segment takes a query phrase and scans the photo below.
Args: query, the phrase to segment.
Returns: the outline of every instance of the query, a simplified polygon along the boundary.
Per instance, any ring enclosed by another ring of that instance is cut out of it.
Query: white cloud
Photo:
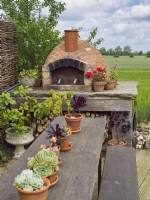
[[[66,9],[61,16],[59,20],[58,28],[63,32],[63,30],[68,29],[74,27],[84,27],[80,34],[82,39],[86,39],[93,27],[98,27],[99,33],[98,31],[99,36],[104,38],[105,42],[100,45],[105,47],[105,44],[107,48],[113,48],[119,45],[132,45],[137,48],[139,48],[134,50],[142,50],[146,51],[150,50],[150,37],[149,33],[150,27],[150,1],[148,0],[138,1],[140,0],[108,0],[110,1],[102,0],[78,0],[80,1],[65,0],[66,4]]]

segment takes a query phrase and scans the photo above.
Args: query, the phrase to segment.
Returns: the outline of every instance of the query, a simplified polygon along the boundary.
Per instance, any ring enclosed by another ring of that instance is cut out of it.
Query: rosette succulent
[[[24,170],[23,170],[20,175],[18,175],[15,179],[13,183],[14,186],[26,191],[33,191],[41,189],[44,187],[44,182],[41,177],[42,176],[38,176],[40,175],[34,173],[32,170],[28,169]]]
[[[33,157],[28,161],[27,166],[29,169],[33,169],[34,172],[41,176],[49,176],[53,174],[55,170],[56,171],[58,171],[59,170],[58,165],[58,160],[57,156],[55,152],[51,151],[48,149],[42,149],[42,150],[38,152],[35,156],[36,157]]]

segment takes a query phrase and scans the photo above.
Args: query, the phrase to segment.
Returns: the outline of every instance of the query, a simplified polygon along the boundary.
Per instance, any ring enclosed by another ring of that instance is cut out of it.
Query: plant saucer
[[[70,143],[69,146],[66,148],[60,148],[60,151],[68,151],[72,149],[72,145]]]
[[[57,175],[56,178],[54,182],[52,183],[50,183],[50,187],[49,188],[53,186],[57,183],[59,179]]]
[[[75,131],[71,131],[73,135],[74,134],[78,134],[81,130],[81,127],[80,129]]]

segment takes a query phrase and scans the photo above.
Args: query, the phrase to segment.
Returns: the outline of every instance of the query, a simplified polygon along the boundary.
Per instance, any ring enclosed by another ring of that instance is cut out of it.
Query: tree
[[[127,45],[128,46],[124,46],[123,50],[123,54],[126,55],[130,55],[132,51],[131,47]]]
[[[141,51],[143,50],[139,51],[139,55],[143,56],[141,55],[143,55],[143,51]]]
[[[98,50],[100,51],[102,55],[107,55],[107,53],[105,47],[102,47]]]
[[[118,45],[115,49],[115,54],[120,55],[122,55],[122,48],[119,46]]]
[[[147,51],[146,53],[146,57],[150,57],[150,51]]]
[[[97,35],[98,31],[98,27],[94,27],[96,28],[93,28],[91,32],[90,31],[89,36],[87,40],[85,41],[90,42],[93,44],[93,45],[97,47],[97,46],[101,44],[104,40],[102,37],[100,37],[97,39],[95,40],[97,41],[94,41]]]
[[[10,20],[15,24],[16,28],[17,38],[18,58],[17,66],[20,72],[23,69],[41,67],[43,64],[49,52],[57,45],[62,41],[62,37],[60,37],[60,32],[55,29],[59,15],[63,12],[65,8],[65,4],[61,2],[58,2],[55,0],[1,0],[2,10],[6,13],[1,15],[2,19],[6,18]],[[47,9],[48,12],[44,16],[44,11]]]
[[[113,49],[111,48],[107,50],[107,55],[114,55],[115,53]]]

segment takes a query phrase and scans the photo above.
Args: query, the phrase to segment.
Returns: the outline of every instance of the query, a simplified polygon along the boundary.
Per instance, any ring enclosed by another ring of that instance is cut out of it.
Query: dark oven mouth
[[[52,71],[51,70],[52,80],[52,84],[55,85],[84,85],[84,71],[80,70],[80,69],[69,66],[64,67],[56,69]]]

